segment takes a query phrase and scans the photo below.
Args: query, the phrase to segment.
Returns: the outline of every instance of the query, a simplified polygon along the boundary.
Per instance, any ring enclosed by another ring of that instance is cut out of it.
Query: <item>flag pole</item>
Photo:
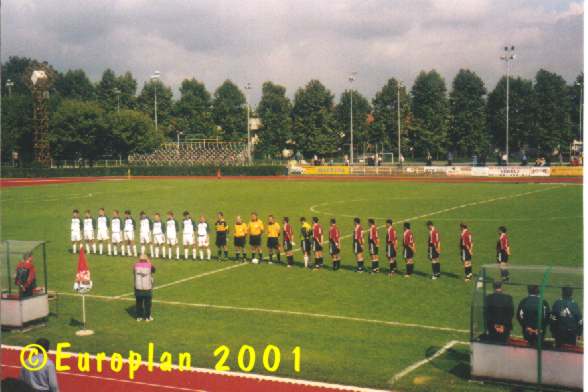
[[[79,336],[89,336],[94,334],[93,330],[86,329],[86,316],[85,297],[85,293],[81,293],[82,301],[82,320],[83,328],[80,330],[76,331],[76,335]]]

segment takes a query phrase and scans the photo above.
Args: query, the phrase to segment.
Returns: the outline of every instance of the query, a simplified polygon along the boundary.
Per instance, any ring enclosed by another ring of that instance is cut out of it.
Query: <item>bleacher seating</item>
[[[214,140],[201,140],[196,141],[178,143],[165,143],[151,153],[145,154],[131,154],[128,158],[129,164],[133,165],[152,166],[171,165],[175,166],[179,165],[183,166],[204,165],[242,165],[248,162],[247,146],[247,142],[222,142]]]

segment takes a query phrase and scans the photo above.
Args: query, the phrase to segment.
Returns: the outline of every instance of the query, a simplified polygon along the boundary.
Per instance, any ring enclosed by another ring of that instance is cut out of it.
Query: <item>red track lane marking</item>
[[[250,392],[332,392],[351,391],[382,392],[373,389],[284,378],[247,373],[227,372],[221,372],[209,369],[193,368],[180,372],[176,366],[169,372],[162,371],[156,362],[152,372],[148,371],[146,362],[142,363],[133,380],[128,380],[128,365],[125,360],[122,370],[117,374],[110,369],[110,357],[106,357],[101,374],[97,372],[95,357],[90,355],[90,372],[80,372],[77,367],[76,353],[67,353],[72,354],[71,358],[65,359],[62,363],[72,368],[66,372],[58,372],[58,381],[60,385],[60,390],[66,392],[77,392],[84,390],[95,392],[108,392],[117,391],[123,388],[125,392],[169,392],[169,390],[219,392],[229,391]],[[19,356],[21,347],[11,346],[2,346],[2,378],[11,377],[18,377],[20,367]],[[54,361],[54,352],[50,352],[50,356]]]
[[[276,181],[339,181],[343,182],[354,181],[387,181],[437,183],[572,183],[581,184],[583,181],[583,177],[428,177],[372,176],[340,176],[316,175],[314,176],[223,176],[218,180],[253,180]],[[77,183],[116,180],[127,180],[127,176],[106,176],[104,177],[30,178],[8,178],[0,179],[0,188],[46,185],[56,184]],[[212,180],[216,178],[215,176],[132,176],[131,179],[136,180],[150,180],[171,179],[194,180]]]

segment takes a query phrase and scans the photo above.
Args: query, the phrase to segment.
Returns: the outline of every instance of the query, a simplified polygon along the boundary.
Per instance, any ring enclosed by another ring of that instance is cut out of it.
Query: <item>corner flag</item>
[[[92,284],[90,272],[87,261],[84,249],[85,248],[81,247],[78,258],[78,263],[74,286],[74,290],[83,293],[88,292],[92,288]]]

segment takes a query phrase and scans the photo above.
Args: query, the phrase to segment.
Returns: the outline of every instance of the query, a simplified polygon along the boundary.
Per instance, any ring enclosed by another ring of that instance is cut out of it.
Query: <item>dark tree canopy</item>
[[[260,141],[257,148],[260,154],[266,154],[275,157],[280,155],[282,150],[286,147],[292,136],[292,121],[290,115],[292,107],[290,101],[286,96],[286,88],[268,81],[263,84],[262,89],[262,97],[257,109],[257,112],[261,120],[262,126],[259,132],[259,137]]]
[[[214,94],[213,103],[213,118],[215,123],[219,128],[220,135],[226,140],[241,140],[247,137],[247,124],[246,103],[245,96],[238,87],[231,80],[225,80],[222,85],[218,87]]]
[[[368,100],[360,93],[354,90],[347,90],[341,94],[339,103],[335,106],[335,117],[337,124],[337,130],[345,135],[344,138],[345,143],[350,142],[351,98],[353,94],[353,121],[354,145],[357,146],[368,143],[380,142],[376,136],[370,135],[368,128],[368,116],[371,112],[371,107]]]
[[[399,83],[396,79],[390,78],[387,82],[376,94],[372,101],[374,120],[370,128],[370,133],[381,140],[387,150],[397,151],[398,145],[398,94],[400,98],[400,112],[401,148],[407,146],[407,121],[410,117],[410,98],[404,85]],[[400,85],[400,91],[397,90]]]
[[[203,138],[208,138],[214,135],[215,128],[212,116],[212,103],[211,96],[203,83],[193,78],[183,80],[180,89],[180,99],[174,103],[173,112],[176,128],[183,132],[185,136]]]
[[[78,69],[74,70],[69,70],[64,74],[59,76],[56,81],[55,86],[58,94],[64,99],[85,100],[92,100],[96,98],[96,94],[95,87],[82,69]]]

